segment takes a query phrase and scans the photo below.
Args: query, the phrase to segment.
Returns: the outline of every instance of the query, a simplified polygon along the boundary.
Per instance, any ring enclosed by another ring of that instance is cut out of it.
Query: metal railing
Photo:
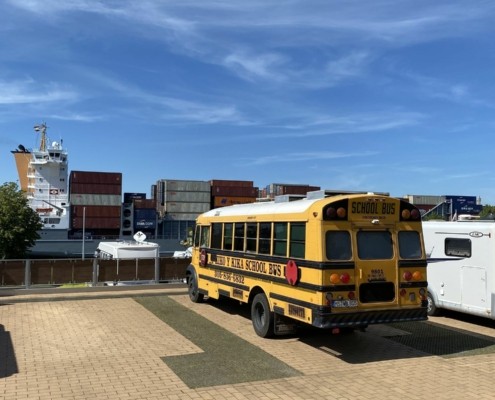
[[[177,259],[169,257],[160,257],[162,258],[144,259],[107,260],[95,259],[34,259],[12,260],[0,260],[0,287],[13,286],[22,286],[28,289],[34,285],[57,285],[86,283],[92,286],[97,286],[106,282],[116,283],[126,281],[151,281],[155,283],[180,281],[185,279],[185,271],[190,262],[190,259]]]

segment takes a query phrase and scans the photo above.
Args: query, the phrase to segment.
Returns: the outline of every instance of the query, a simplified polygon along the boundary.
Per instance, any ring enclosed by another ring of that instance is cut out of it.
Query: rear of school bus
[[[402,200],[386,196],[368,194],[329,199],[327,204],[320,202],[313,204],[314,209],[310,213],[314,218],[308,220],[308,230],[321,229],[322,249],[308,246],[307,258],[315,258],[322,254],[322,307],[313,310],[312,325],[324,328],[348,328],[365,327],[370,324],[406,321],[427,320],[427,291],[426,262],[422,236],[420,212],[416,207]]]

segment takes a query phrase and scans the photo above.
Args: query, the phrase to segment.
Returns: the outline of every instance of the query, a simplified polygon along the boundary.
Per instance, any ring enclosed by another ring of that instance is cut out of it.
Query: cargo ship
[[[128,232],[131,236],[122,235],[122,202],[121,198],[122,178],[121,173],[105,173],[74,171],[69,176],[68,161],[68,152],[64,149],[62,140],[50,142],[47,133],[47,123],[41,123],[33,128],[40,135],[39,148],[30,150],[21,145],[13,152],[19,177],[20,187],[25,193],[30,207],[38,213],[44,227],[38,232],[40,237],[29,251],[29,256],[33,258],[49,258],[53,257],[74,258],[93,257],[101,240],[132,240],[134,232]],[[153,242],[160,246],[160,255],[171,255],[176,251],[184,251],[188,246],[184,240],[174,239],[162,239],[149,235]]]

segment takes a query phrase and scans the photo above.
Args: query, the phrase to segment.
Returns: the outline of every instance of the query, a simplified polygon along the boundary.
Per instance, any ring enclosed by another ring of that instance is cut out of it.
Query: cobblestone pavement
[[[388,325],[370,326],[366,332],[356,332],[350,335],[333,335],[311,330],[300,335],[270,340],[260,338],[254,333],[250,320],[243,313],[208,302],[196,304],[190,302],[183,288],[145,290],[138,291],[43,294],[16,293],[10,296],[0,295],[0,399],[107,399],[248,399],[252,400],[293,399],[416,399],[420,398],[447,399],[490,399],[494,398],[495,352],[480,348],[478,353],[452,354],[448,357],[431,354],[391,339],[409,333]],[[299,372],[299,376],[191,389],[163,362],[163,357],[198,353],[202,350],[134,300],[132,296],[147,296],[167,294],[180,305],[215,323],[261,349]],[[495,325],[474,323],[448,317],[433,317],[429,322],[453,332],[461,330],[466,337],[480,338],[495,345]],[[449,340],[448,336],[441,339],[425,336],[424,340]]]

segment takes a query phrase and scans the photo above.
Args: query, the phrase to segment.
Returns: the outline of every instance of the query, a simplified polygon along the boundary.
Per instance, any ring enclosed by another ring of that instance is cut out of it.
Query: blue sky
[[[150,187],[159,179],[209,180],[214,179],[252,180],[260,188],[272,183],[303,183],[330,189],[386,191],[397,197],[409,194],[480,196],[483,204],[495,204],[494,148],[492,141],[495,124],[495,1],[394,0],[360,1],[263,0],[169,1],[149,0],[2,0],[0,8],[0,183],[18,180],[11,151],[21,144],[29,148],[38,147],[33,125],[46,121],[50,140],[61,140],[69,152],[70,170],[123,172],[123,192],[150,192]]]

